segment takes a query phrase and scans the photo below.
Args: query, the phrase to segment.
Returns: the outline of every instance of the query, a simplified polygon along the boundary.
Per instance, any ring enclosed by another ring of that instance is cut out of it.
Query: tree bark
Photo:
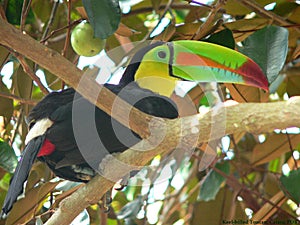
[[[203,116],[196,115],[172,120],[167,120],[166,124],[168,131],[163,141],[157,147],[150,151],[143,152],[130,149],[112,158],[103,165],[104,169],[102,176],[98,175],[82,188],[77,191],[72,195],[61,202],[58,209],[47,222],[46,225],[54,225],[58,223],[63,224],[69,224],[83,210],[91,204],[98,202],[101,198],[114,184],[111,180],[104,177],[108,177],[116,180],[127,174],[130,169],[136,169],[143,166],[154,157],[159,154],[169,153],[179,145],[184,152],[189,151],[198,143],[210,141],[210,130],[213,124],[221,122],[218,118],[214,121],[211,120],[213,112],[209,112]],[[225,135],[242,132],[259,133],[270,132],[275,129],[282,129],[294,126],[300,127],[300,122],[299,117],[300,97],[295,97],[286,102],[264,103],[246,103],[220,108],[218,113],[215,114],[216,118],[226,112],[225,130],[213,134],[213,138],[219,138]],[[200,133],[194,133],[191,131],[199,129]],[[120,162],[124,165],[129,165],[128,167],[120,166]],[[184,143],[180,145],[178,140]],[[199,124],[194,122],[199,120]],[[192,139],[192,143],[188,142]],[[195,143],[195,137],[197,140]]]

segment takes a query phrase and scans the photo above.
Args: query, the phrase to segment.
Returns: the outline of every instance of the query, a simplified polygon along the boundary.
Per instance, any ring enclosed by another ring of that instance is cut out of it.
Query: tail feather
[[[12,208],[18,197],[23,191],[24,182],[27,180],[29,173],[34,162],[40,149],[42,146],[45,139],[45,135],[44,135],[37,137],[28,142],[22,154],[22,156],[20,160],[10,181],[10,186],[8,191],[3,205],[1,214],[4,215],[8,214]]]

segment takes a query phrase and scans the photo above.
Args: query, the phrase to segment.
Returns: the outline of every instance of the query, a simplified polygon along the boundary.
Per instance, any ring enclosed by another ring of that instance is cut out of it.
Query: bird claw
[[[128,174],[123,177],[119,183],[119,187],[115,187],[114,189],[118,191],[120,191],[124,189],[128,184],[129,183],[129,179],[135,176],[139,171],[140,170],[134,170],[132,171]]]
[[[2,211],[0,213],[0,219],[6,219],[7,218],[7,214]]]
[[[119,187],[115,187],[114,190],[118,191],[122,191],[127,185],[125,185],[119,184]]]
[[[108,213],[110,211],[111,207],[112,200],[111,195],[111,190],[110,190],[106,192],[102,198],[102,203],[100,204],[100,208],[102,209],[104,213]]]

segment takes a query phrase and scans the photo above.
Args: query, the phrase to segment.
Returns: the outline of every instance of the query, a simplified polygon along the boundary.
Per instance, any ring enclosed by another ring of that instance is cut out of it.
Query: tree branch
[[[38,102],[35,100],[30,99],[26,99],[19,97],[19,96],[4,92],[0,92],[0,96],[6,98],[10,99],[15,100],[23,104],[34,105]]]
[[[126,111],[131,110],[130,119],[130,128],[145,139],[132,148],[106,161],[102,167],[103,176],[97,176],[86,185],[79,189],[70,196],[62,201],[59,208],[47,222],[46,225],[55,224],[69,224],[80,212],[91,204],[98,202],[104,193],[111,188],[117,179],[122,177],[134,168],[139,168],[143,166],[157,154],[167,153],[178,147],[183,150],[190,150],[199,143],[222,137],[229,134],[238,133],[244,131],[255,133],[271,132],[275,129],[282,129],[293,126],[300,126],[299,116],[300,97],[296,97],[285,102],[263,103],[247,103],[228,106],[222,106],[203,115],[196,115],[172,120],[168,119],[157,118],[143,113],[118,98],[118,105],[117,112],[114,111],[113,117],[125,125],[128,119],[124,116]],[[73,87],[81,94],[108,114],[112,114],[112,106],[117,97],[105,88],[97,83],[89,77],[83,76],[83,72],[76,68],[77,67],[58,53],[44,46],[25,34],[24,34],[0,18],[0,44],[8,47],[37,63],[57,76],[68,84]],[[145,145],[149,146],[156,145],[153,150],[147,151],[136,151],[134,147],[140,147]],[[165,137],[157,144],[156,140],[161,139],[161,133],[165,133]],[[101,87],[101,95],[94,97],[95,93],[99,93]],[[104,179],[109,176],[110,180]]]
[[[171,8],[177,10],[182,10],[187,9],[187,10],[195,8],[204,7],[210,9],[211,7],[211,6],[204,4],[199,5],[201,6],[194,6],[189,4],[181,3],[172,3]],[[129,14],[125,14],[121,16],[124,18],[129,17],[135,15],[144,13],[151,12],[153,11],[153,7],[151,6],[147,7],[143,7],[136,9],[131,10]],[[158,9],[160,11],[165,9],[166,8],[166,4],[161,4]],[[192,1],[186,1],[189,3],[194,2]],[[198,1],[197,3],[199,4]]]
[[[201,25],[193,36],[192,39],[195,40],[199,40],[207,35],[208,35],[210,29],[211,29],[213,21],[215,20],[217,14],[223,5],[225,4],[226,0],[218,0],[212,8],[205,22]]]
[[[292,126],[300,126],[299,115],[300,97],[295,97],[286,102],[264,103],[245,103],[227,107],[222,107],[216,114],[212,111],[201,117],[198,115],[172,120],[165,120],[168,132],[164,140],[154,150],[143,152],[134,150],[137,146],[122,153],[104,164],[103,176],[95,176],[89,183],[72,195],[62,201],[59,208],[47,222],[46,225],[52,225],[57,224],[58,220],[62,224],[69,224],[83,209],[96,202],[100,201],[101,197],[115,184],[109,179],[105,179],[105,177],[116,179],[120,178],[128,173],[130,169],[143,167],[149,160],[159,154],[166,154],[179,146],[178,142],[181,141],[182,150],[190,150],[196,142],[189,143],[190,140],[195,140],[195,136],[198,136],[197,143],[205,142],[210,140],[210,132],[208,132],[213,124],[221,122],[224,119],[217,119],[226,112],[225,130],[225,134],[238,133],[242,131],[247,131],[253,133],[258,133],[269,132],[275,129],[282,129]],[[219,138],[223,136],[223,132],[213,134],[213,138]],[[199,129],[199,133],[191,134],[191,130]],[[195,124],[195,120],[199,121],[199,125],[191,126],[191,124]],[[215,121],[210,121],[213,116],[217,117]],[[178,127],[183,127],[180,133]],[[131,165],[127,167],[123,165]]]
[[[295,24],[291,23],[287,21],[283,18],[279,16],[273,12],[265,9],[255,1],[251,0],[238,0],[238,2],[239,2],[251,10],[252,10],[262,17],[265,18],[271,18],[274,22],[276,24],[280,26],[288,26],[292,27],[299,33],[300,33],[300,29],[298,27],[294,27]]]
[[[36,82],[36,83],[41,90],[43,94],[47,95],[49,92],[45,86],[44,86],[39,78],[35,73],[30,67],[23,56],[21,55],[15,54],[16,59],[17,58],[21,65],[25,73],[30,76],[31,79]]]

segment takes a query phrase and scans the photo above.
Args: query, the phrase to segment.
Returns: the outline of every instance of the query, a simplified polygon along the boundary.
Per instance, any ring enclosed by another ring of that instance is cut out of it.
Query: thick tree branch
[[[157,118],[143,113],[131,107],[126,102],[119,100],[117,111],[114,111],[113,117],[125,125],[128,119],[125,117],[127,109],[131,109],[130,121],[130,125],[133,130],[148,140],[144,140],[135,147],[148,146],[156,145],[151,151],[138,151],[133,148],[115,157],[111,157],[114,162],[106,163],[103,170],[104,176],[97,176],[86,185],[67,198],[62,201],[59,208],[47,222],[46,224],[69,224],[82,210],[90,205],[99,201],[101,197],[108,189],[112,187],[116,180],[126,174],[133,168],[143,166],[157,154],[167,153],[178,147],[183,150],[190,150],[199,143],[204,142],[221,137],[228,134],[238,133],[244,131],[255,133],[269,132],[275,129],[282,129],[293,126],[300,126],[299,116],[300,98],[294,98],[286,102],[264,103],[248,103],[229,106],[223,106],[204,115],[196,115],[172,120]],[[58,53],[49,49],[7,23],[0,19],[0,44],[4,45],[30,59],[59,77],[85,97],[107,113],[111,114],[112,110],[112,106],[116,98],[111,92],[99,85],[88,77],[83,76],[83,73],[74,65]],[[98,93],[101,87],[101,95],[94,97],[95,93]],[[162,139],[161,134],[166,134]],[[110,180],[103,178],[108,176]]]
[[[83,72],[77,68],[74,64],[63,57],[57,52],[39,43],[35,40],[0,18],[0,44],[1,44],[14,50],[18,53],[35,62],[45,69],[56,75],[67,84],[73,87],[88,100],[96,105],[108,114],[111,114],[111,106],[115,100],[115,95],[104,87],[98,84],[88,76],[83,76]],[[152,117],[140,112],[136,109],[132,109],[131,116],[135,118],[135,122],[130,123],[132,130],[138,133],[143,137],[147,137],[150,133],[148,128],[141,132],[140,126],[147,127],[148,122],[150,121]],[[119,112],[120,118],[118,119],[122,124],[127,124],[127,118],[121,117],[127,113],[121,111]],[[130,106],[122,101],[122,105],[127,105],[128,107],[120,107],[120,110],[126,110]],[[101,88],[101,95],[95,97],[95,93],[99,93]]]
[[[276,128],[281,129],[292,126],[300,126],[299,115],[300,97],[296,97],[286,102],[261,103],[247,103],[226,107],[220,108],[218,113],[210,112],[201,117],[198,115],[172,120],[167,120],[165,125],[167,126],[168,132],[164,140],[154,150],[143,152],[131,149],[117,156],[110,161],[105,163],[104,176],[98,176],[96,177],[73,195],[67,198],[62,201],[59,208],[47,222],[47,225],[57,224],[58,220],[62,224],[68,224],[86,207],[100,200],[102,196],[113,186],[114,182],[103,177],[117,179],[127,174],[131,168],[137,167],[138,168],[143,166],[150,160],[158,154],[170,152],[179,145],[184,150],[190,150],[196,142],[189,143],[190,140],[195,140],[195,134],[198,138],[197,143],[209,141],[211,135],[209,131],[214,124],[223,123],[226,128],[225,134],[238,133],[242,131],[247,131],[253,133],[269,132]],[[214,133],[212,138],[218,138],[224,135],[223,130],[218,133]],[[200,133],[193,133],[190,131],[199,129]],[[226,121],[223,121],[224,112],[226,115]],[[180,133],[178,127],[183,128]],[[212,116],[217,118],[211,121]],[[199,124],[194,122],[199,120]],[[133,165],[127,167],[123,165]],[[181,140],[182,145],[178,144]]]

